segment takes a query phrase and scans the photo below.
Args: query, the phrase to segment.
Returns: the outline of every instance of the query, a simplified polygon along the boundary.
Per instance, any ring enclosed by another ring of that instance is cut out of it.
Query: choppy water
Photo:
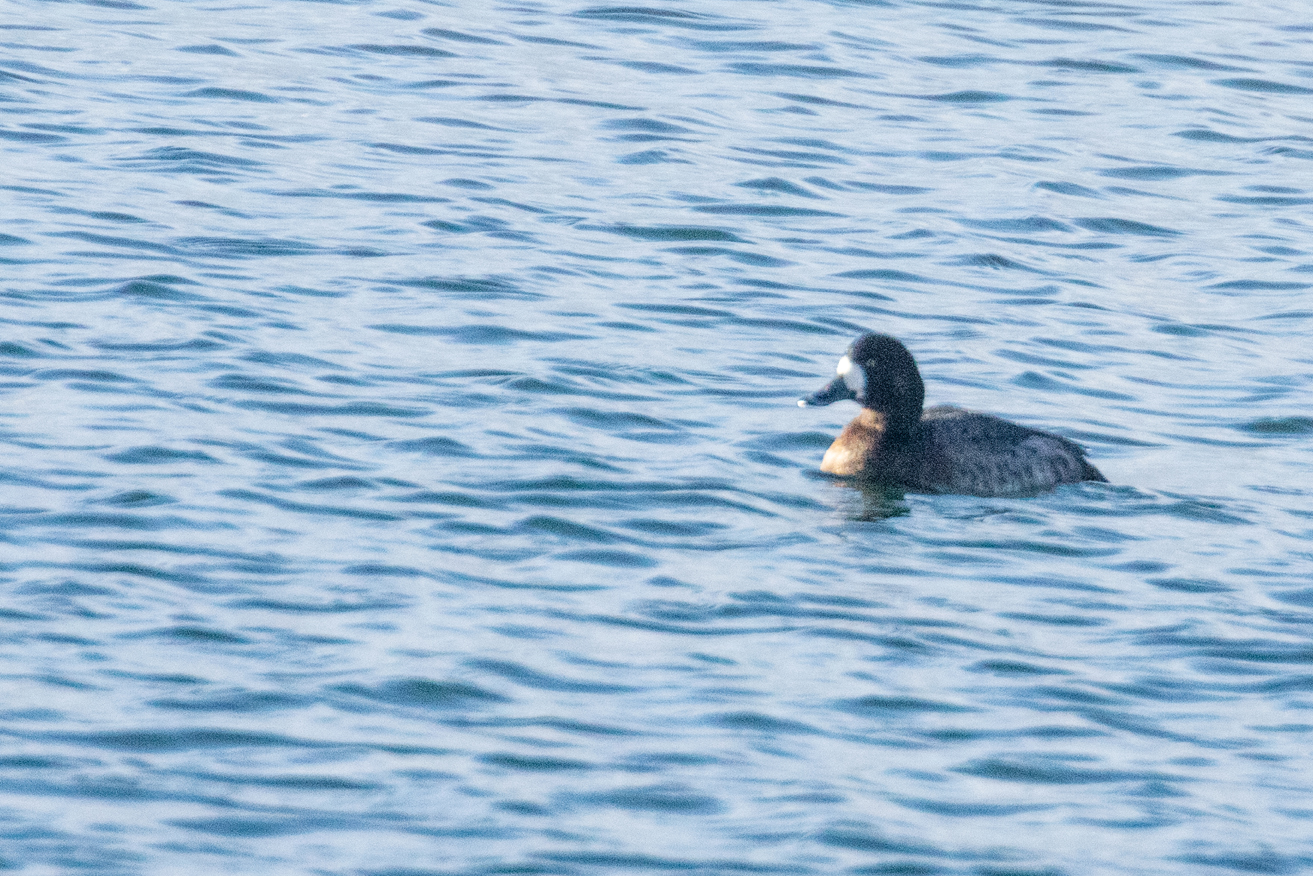
[[[0,866],[21,873],[465,874],[518,873],[1296,873],[1313,866],[1313,461],[1313,304],[1313,27],[1304,4],[1221,2],[676,2],[646,4],[10,2],[0,10],[0,522]],[[861,329],[897,334],[919,355],[931,403],[958,402],[1078,439],[1110,480],[1031,499],[867,495],[814,474],[823,450],[854,408],[796,409]]]

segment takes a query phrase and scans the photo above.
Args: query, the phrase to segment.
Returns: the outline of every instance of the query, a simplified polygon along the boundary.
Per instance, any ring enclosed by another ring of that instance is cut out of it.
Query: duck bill
[[[828,384],[818,391],[798,400],[798,405],[802,407],[815,406],[825,406],[841,400],[856,400],[856,395],[842,376],[838,376]]]

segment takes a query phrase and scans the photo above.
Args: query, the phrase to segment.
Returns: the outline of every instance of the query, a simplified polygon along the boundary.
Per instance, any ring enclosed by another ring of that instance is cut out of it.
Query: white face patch
[[[837,375],[843,378],[846,384],[859,399],[863,397],[865,386],[865,377],[862,369],[855,367],[848,356],[844,355],[839,361],[836,370]]]

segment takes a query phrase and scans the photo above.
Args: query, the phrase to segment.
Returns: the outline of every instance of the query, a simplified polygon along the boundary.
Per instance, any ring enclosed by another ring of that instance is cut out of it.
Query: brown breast
[[[860,414],[847,425],[825,453],[820,468],[822,472],[842,476],[853,476],[872,472],[885,427],[883,415],[869,409],[863,409]]]

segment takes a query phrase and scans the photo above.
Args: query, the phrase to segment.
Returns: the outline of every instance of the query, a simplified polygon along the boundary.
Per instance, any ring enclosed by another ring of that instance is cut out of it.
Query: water
[[[0,13],[1,581],[0,864],[17,873],[557,874],[686,872],[1076,874],[1300,873],[1313,863],[1308,787],[1313,778],[1313,523],[1311,519],[1313,32],[1301,3],[719,2],[638,4],[13,2]],[[920,359],[931,403],[956,402],[1075,438],[1110,480],[1025,500],[866,494],[815,474],[823,450],[855,408],[797,409],[793,400],[826,382],[842,349],[865,328],[900,336]]]

